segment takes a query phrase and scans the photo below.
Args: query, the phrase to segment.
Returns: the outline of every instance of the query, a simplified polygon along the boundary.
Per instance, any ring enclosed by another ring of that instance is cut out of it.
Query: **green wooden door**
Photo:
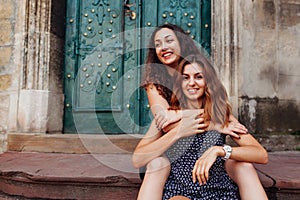
[[[149,107],[144,91],[139,88],[140,77],[143,62],[148,39],[155,26],[168,22],[180,25],[198,42],[209,50],[210,46],[210,1],[177,0],[68,0],[67,9],[64,82],[65,94],[64,133],[110,133],[114,134],[121,133],[138,133],[145,132],[151,119]]]

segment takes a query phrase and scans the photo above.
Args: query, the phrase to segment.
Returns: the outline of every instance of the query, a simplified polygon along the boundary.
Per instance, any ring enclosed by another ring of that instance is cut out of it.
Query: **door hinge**
[[[74,51],[75,55],[79,55],[80,54],[79,51],[79,46],[77,41],[74,42],[74,47],[75,53]]]

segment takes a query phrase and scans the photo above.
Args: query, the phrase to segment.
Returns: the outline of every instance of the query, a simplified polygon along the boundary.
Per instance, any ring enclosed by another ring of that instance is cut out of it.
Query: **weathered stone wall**
[[[253,1],[240,1],[240,13],[242,21],[239,31],[240,48],[239,55],[239,116],[241,121],[253,132],[263,135],[285,134],[289,135],[300,131],[300,70],[299,66],[300,62],[300,1],[294,0],[255,0]]]
[[[34,132],[38,133],[57,132],[61,133],[62,129],[63,113],[63,66],[64,34],[65,8],[65,1],[53,0],[0,0],[0,105],[0,152],[6,151],[6,137],[9,132],[30,133]]]
[[[16,6],[15,1],[11,0],[0,0],[0,62],[0,153],[6,146],[5,142],[6,140],[6,134],[9,127],[9,120],[10,114],[13,109],[12,106],[15,106],[13,100],[17,93],[18,83],[18,67],[14,63],[14,42],[15,44],[14,36],[16,33],[15,27],[16,13]]]

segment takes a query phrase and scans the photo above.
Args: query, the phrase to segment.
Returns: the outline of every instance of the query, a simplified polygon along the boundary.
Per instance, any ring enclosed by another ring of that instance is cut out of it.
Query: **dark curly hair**
[[[199,54],[200,50],[193,39],[189,35],[185,33],[183,29],[176,25],[172,24],[164,24],[157,27],[152,34],[150,38],[146,60],[146,64],[142,79],[141,85],[147,90],[147,88],[155,86],[159,93],[161,95],[170,103],[172,92],[173,84],[172,77],[168,73],[165,65],[161,63],[157,56],[155,48],[155,43],[154,39],[157,32],[163,28],[167,28],[173,31],[179,42],[181,53],[179,62],[184,58],[189,55],[194,54]]]

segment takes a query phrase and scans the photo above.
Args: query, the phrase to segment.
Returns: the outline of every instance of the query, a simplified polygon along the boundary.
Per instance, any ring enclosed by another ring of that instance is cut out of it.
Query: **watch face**
[[[226,145],[225,144],[224,149],[226,152],[231,152],[232,150],[230,146]]]
[[[224,155],[223,159],[226,160],[230,157],[232,150],[231,146],[227,145],[224,145],[223,148],[225,152],[225,157]]]
[[[232,149],[228,146],[225,147],[227,151],[230,151]]]

